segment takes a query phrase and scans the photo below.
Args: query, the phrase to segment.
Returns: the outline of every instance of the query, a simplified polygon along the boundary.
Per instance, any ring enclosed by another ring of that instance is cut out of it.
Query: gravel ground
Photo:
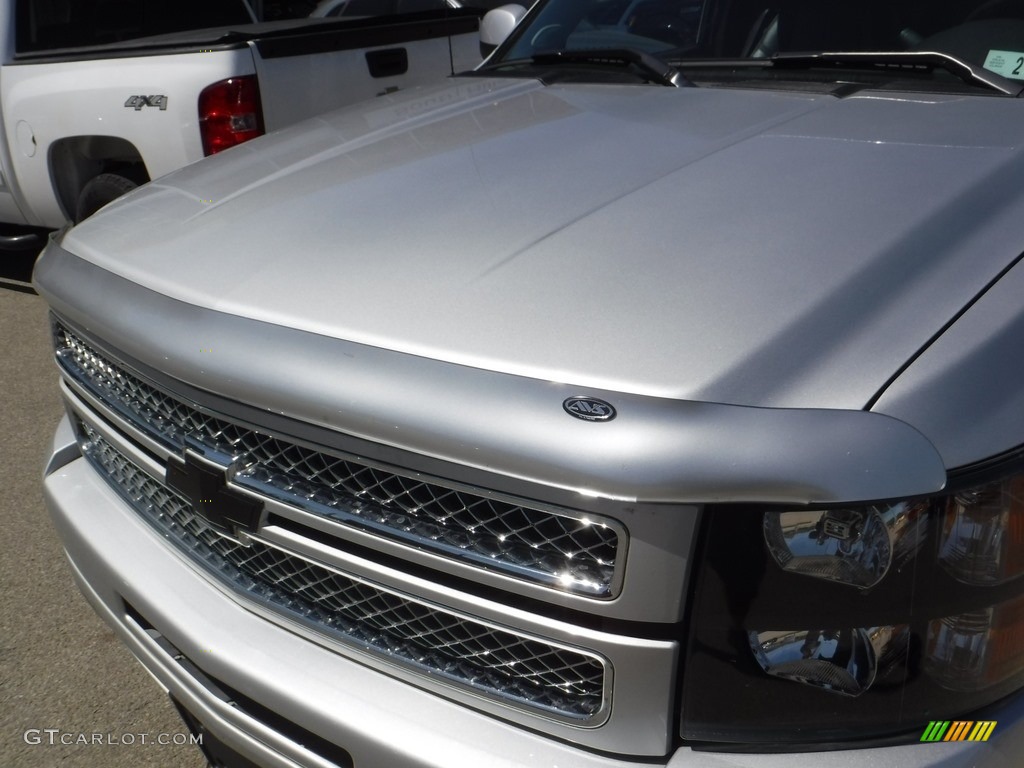
[[[0,766],[7,768],[198,768],[206,764],[196,747],[153,744],[161,734],[180,738],[186,731],[160,688],[85,603],[73,583],[60,546],[43,506],[40,474],[53,430],[62,412],[47,336],[45,304],[28,283],[35,254],[0,255],[0,514],[8,552],[0,558]]]

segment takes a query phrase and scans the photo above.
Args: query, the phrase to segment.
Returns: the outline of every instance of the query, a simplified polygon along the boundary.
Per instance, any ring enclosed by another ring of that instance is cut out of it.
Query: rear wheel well
[[[122,177],[138,185],[149,181],[150,177],[138,149],[130,142],[119,137],[99,136],[79,136],[62,139],[54,143],[50,150],[50,166],[51,182],[63,213],[68,220],[77,221],[80,195],[88,183],[102,174],[110,174]]]

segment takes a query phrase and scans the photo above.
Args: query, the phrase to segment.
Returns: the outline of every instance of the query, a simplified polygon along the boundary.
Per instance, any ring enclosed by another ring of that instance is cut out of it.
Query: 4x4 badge
[[[133,95],[128,98],[124,105],[127,108],[132,108],[136,111],[140,111],[145,107],[154,107],[158,108],[162,111],[166,111],[168,104],[168,97],[165,95]]]
[[[570,397],[563,402],[563,407],[567,413],[577,418],[588,421],[608,421],[616,417],[616,410],[612,405],[602,400],[586,397]]]

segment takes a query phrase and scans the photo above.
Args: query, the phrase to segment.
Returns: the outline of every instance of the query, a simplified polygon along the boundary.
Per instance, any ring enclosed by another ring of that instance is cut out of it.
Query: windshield
[[[910,61],[914,52],[940,52],[972,67],[1024,84],[1024,0],[681,0],[541,0],[490,63],[523,61],[551,51],[588,51],[614,49],[639,51],[679,65],[700,60],[710,65],[727,61],[754,64],[799,53],[844,52],[900,52]]]

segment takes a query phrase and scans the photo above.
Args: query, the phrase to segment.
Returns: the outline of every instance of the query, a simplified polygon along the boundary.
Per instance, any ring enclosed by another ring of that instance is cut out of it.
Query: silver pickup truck
[[[1024,11],[1011,2],[668,0],[539,0],[476,72],[313,119],[235,148],[142,187],[51,242],[34,275],[52,310],[52,332],[67,410],[45,471],[46,500],[84,594],[176,702],[215,765],[476,768],[483,766],[758,768],[876,765],[1008,768],[1024,764]],[[522,8],[496,8],[484,21],[485,36],[523,16]]]

